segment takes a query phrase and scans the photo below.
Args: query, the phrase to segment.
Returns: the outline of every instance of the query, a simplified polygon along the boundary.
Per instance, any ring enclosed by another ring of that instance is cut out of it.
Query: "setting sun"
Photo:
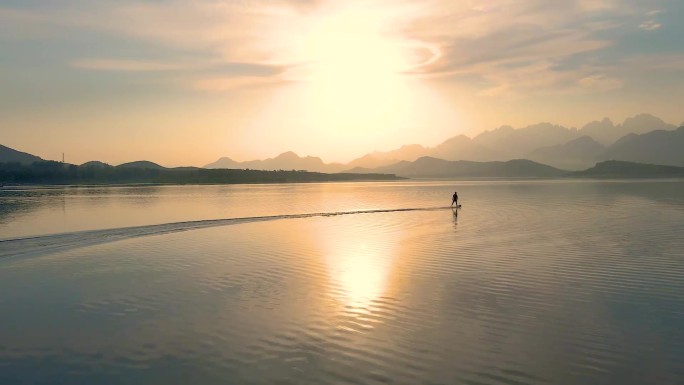
[[[302,53],[308,62],[306,104],[313,124],[325,128],[330,134],[355,139],[374,131],[385,135],[400,125],[410,107],[412,97],[409,85],[400,73],[416,64],[410,63],[409,48],[403,43],[385,34],[382,21],[377,14],[370,11],[355,10],[336,13],[316,23],[309,34],[303,39]]]

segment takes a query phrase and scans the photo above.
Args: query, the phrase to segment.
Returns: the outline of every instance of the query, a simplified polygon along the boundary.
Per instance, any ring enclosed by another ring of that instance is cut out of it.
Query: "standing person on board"
[[[454,203],[455,203],[458,208],[458,196],[457,192],[454,192],[453,196],[452,197],[452,202],[451,204],[453,207]]]

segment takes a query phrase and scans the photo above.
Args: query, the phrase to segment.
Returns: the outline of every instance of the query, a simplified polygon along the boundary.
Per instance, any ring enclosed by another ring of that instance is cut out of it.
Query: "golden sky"
[[[347,161],[374,150],[387,150],[411,143],[433,146],[456,134],[473,134],[505,124],[520,126],[544,121],[577,127],[607,116],[617,121],[646,111],[677,125],[683,120],[681,91],[684,85],[684,24],[681,20],[684,4],[678,0],[546,0],[384,1],[269,0],[65,1],[0,0],[0,143],[53,160],[66,153],[68,162],[79,163],[95,159],[115,164],[144,158],[167,166],[203,165],[225,155],[237,160],[272,157],[289,149],[301,155],[320,156],[325,161]]]

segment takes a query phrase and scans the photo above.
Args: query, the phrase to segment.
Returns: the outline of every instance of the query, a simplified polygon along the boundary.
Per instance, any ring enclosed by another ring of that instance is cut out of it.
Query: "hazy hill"
[[[98,161],[91,161],[83,163],[79,166],[80,168],[91,169],[104,169],[112,167],[111,165]]]
[[[604,118],[601,122],[597,121],[591,122],[584,126],[579,132],[583,135],[587,135],[599,142],[605,145],[611,145],[620,138],[630,133],[639,134],[645,133],[656,130],[673,130],[675,126],[666,123],[661,119],[649,114],[641,114],[626,119],[622,124],[614,125],[610,119]]]
[[[377,155],[377,152],[373,152],[375,153],[367,154],[348,163],[345,167],[349,167],[352,169],[371,169],[388,165],[393,164],[401,160],[400,159],[392,158],[386,158],[381,155]]]
[[[323,172],[324,171],[328,171],[329,167],[318,157],[307,156],[305,157],[300,157],[292,151],[288,151],[279,155],[274,158],[270,158],[262,161],[242,162],[246,167],[252,169],[276,170],[280,169],[285,170],[302,170]]]
[[[509,126],[503,126],[497,129],[483,132],[472,139],[474,142],[495,152],[498,159],[512,159],[521,158],[525,156],[529,153],[541,147],[547,147],[565,143],[580,136],[576,129],[571,129],[561,126],[548,123],[542,123],[518,129],[514,129]]]
[[[617,128],[610,119],[607,117],[600,121],[593,121],[588,123],[583,127],[581,128],[580,133],[585,136],[588,136],[600,143],[607,145],[611,144],[621,136],[619,133],[621,131],[618,125]]]
[[[563,175],[567,172],[528,160],[521,159],[504,162],[497,161],[493,162],[450,161],[429,157],[422,157],[412,162],[402,161],[393,165],[377,168],[371,171],[382,173],[389,173],[405,177],[528,177],[551,177]]]
[[[607,151],[601,155],[601,159],[608,160],[619,160],[644,163],[679,166],[684,166],[684,126],[672,131],[658,130],[639,135],[635,134],[631,134],[624,136],[607,149]]]
[[[599,157],[606,151],[606,147],[596,141],[590,137],[585,135],[561,145],[540,148],[529,153],[526,158],[531,160],[563,169],[574,170],[581,170],[593,166]]]
[[[427,150],[427,148],[417,144],[410,145],[405,145],[400,148],[399,149],[385,152],[376,152],[375,155],[380,155],[385,158],[392,159],[397,159],[413,161],[423,156]]]
[[[222,157],[215,162],[205,165],[204,168],[213,169],[237,169],[241,168],[241,162],[234,161],[234,160],[228,157]]]
[[[495,152],[475,142],[475,141],[464,135],[458,135],[460,136],[453,137],[428,151],[429,156],[441,159],[450,160],[491,161],[499,158]]]
[[[39,157],[23,152],[15,150],[6,146],[0,145],[0,163],[7,163],[14,162],[24,164],[30,164],[34,162],[44,160]]]
[[[428,154],[428,149],[418,144],[414,144],[412,145],[405,145],[398,149],[384,152],[378,151],[371,153],[355,159],[343,166],[346,168],[355,168],[359,167],[364,168],[375,168],[396,163],[397,162],[403,160],[412,161]]]
[[[161,170],[165,170],[166,168],[160,165],[153,162],[147,161],[133,161],[135,162],[130,162],[118,165],[117,168],[125,168],[146,169]]]
[[[300,157],[295,153],[290,151],[281,154],[274,158],[270,158],[263,160],[257,160],[242,162],[238,162],[226,157],[221,158],[215,162],[206,165],[205,168],[218,169],[244,169],[267,170],[303,170],[319,172],[337,172],[345,168],[340,164],[325,164],[320,158],[310,156]]]
[[[684,167],[648,164],[620,161],[604,161],[587,170],[579,171],[571,173],[570,176],[583,177],[612,178],[653,178],[676,177],[684,177]]]
[[[649,114],[640,114],[627,119],[622,123],[623,132],[620,137],[630,133],[641,134],[656,130],[672,130],[678,127],[671,124],[666,123],[661,119]]]

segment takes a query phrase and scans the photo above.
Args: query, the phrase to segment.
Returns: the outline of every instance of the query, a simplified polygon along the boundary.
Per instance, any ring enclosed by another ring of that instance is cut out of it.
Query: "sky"
[[[616,122],[645,111],[676,125],[684,121],[684,2],[680,0],[460,0],[329,1],[325,0],[151,0],[147,1],[41,0],[0,0],[0,143],[48,159],[60,159],[64,152],[67,162],[79,164],[94,159],[114,164],[143,159],[169,166],[204,165],[224,156],[240,161],[272,157],[286,151],[321,157],[325,162],[346,162],[375,150],[390,150],[413,142],[431,147],[457,134],[473,135],[505,124],[519,127],[546,121],[574,128],[608,116]]]

